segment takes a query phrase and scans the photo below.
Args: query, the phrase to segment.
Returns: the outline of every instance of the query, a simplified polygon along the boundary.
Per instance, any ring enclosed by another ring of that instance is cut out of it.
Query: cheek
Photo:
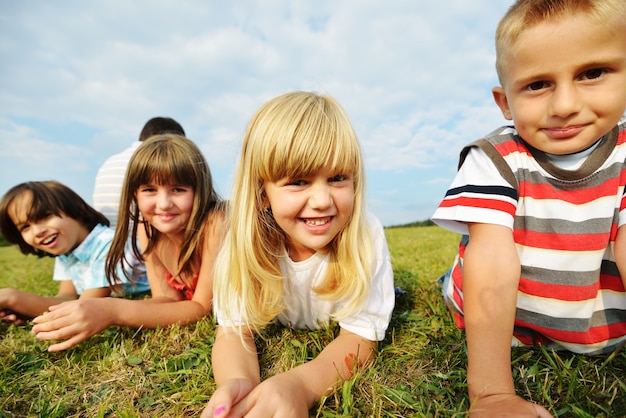
[[[354,208],[355,197],[353,189],[349,191],[342,192],[342,193],[335,197],[335,204],[340,207],[343,212],[352,212]]]
[[[183,203],[184,211],[189,214],[192,212],[194,204],[194,200],[193,197],[190,199],[188,199]]]
[[[26,244],[31,245],[29,246],[34,246],[34,239],[33,235],[30,231],[22,232],[20,233],[22,238]]]
[[[142,213],[146,212],[149,208],[150,204],[149,200],[145,197],[137,197],[136,200],[137,209]]]

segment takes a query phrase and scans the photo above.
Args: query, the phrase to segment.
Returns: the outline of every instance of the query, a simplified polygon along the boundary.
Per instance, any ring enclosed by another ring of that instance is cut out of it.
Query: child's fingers
[[[80,332],[80,324],[76,321],[72,321],[72,318],[68,316],[64,316],[57,318],[55,318],[48,316],[39,321],[33,326],[32,333],[35,334],[38,339],[47,340],[59,340],[71,338],[71,337]]]
[[[230,411],[230,407],[232,399],[227,390],[224,386],[216,390],[216,391],[211,398],[210,402],[203,411],[200,418],[223,418],[227,417]]]
[[[59,320],[47,323],[37,325],[37,327],[50,327],[51,329],[46,331],[33,329],[36,338],[40,340],[50,341],[48,340],[61,341],[48,347],[48,352],[53,352],[65,350],[74,346],[91,336],[75,324],[61,325]]]
[[[53,315],[50,311],[46,311],[33,319],[33,323],[38,324],[43,324],[51,321],[59,317],[58,313]]]
[[[254,386],[250,381],[243,379],[232,379],[227,381],[214,392],[207,406],[202,413],[201,418],[225,418],[238,415],[231,415],[232,408],[248,395]]]
[[[64,302],[61,303],[53,305],[51,305],[48,309],[49,312],[52,312],[59,309],[64,307],[67,304]]]
[[[228,416],[229,411],[226,406],[222,404],[218,404],[214,405],[209,403],[202,412],[201,418],[220,418],[224,417],[224,418]]]
[[[65,341],[51,345],[48,347],[47,351],[52,352],[56,352],[65,350],[73,347],[86,339],[86,338],[80,335],[78,335]]]
[[[11,323],[13,323],[17,321],[17,315],[11,313],[9,314],[4,314],[0,315],[0,317],[3,321]]]
[[[37,334],[43,332],[51,331],[57,329],[62,326],[57,319],[51,317],[46,314],[37,317],[33,319],[33,324],[32,333]]]
[[[542,418],[553,418],[553,416],[550,412],[540,405],[536,404],[534,404],[535,412],[537,413],[537,417]]]

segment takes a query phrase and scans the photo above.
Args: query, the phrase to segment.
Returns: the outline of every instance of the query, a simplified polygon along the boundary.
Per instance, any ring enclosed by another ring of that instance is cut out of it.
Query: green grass
[[[191,326],[152,330],[111,328],[66,352],[47,353],[47,344],[37,341],[26,327],[0,325],[0,417],[161,417],[195,416],[201,411],[215,388],[210,364],[214,330],[213,322],[207,318]],[[393,262],[396,284],[408,292],[407,297],[399,299],[388,334],[372,367],[357,372],[353,378],[311,410],[311,416],[455,417],[466,416],[467,406],[464,334],[453,325],[435,281],[449,266],[455,253],[458,236],[433,226],[415,228],[394,228],[386,230]],[[594,358],[566,353],[556,353],[541,349],[514,349],[512,362],[518,394],[546,406],[553,415],[561,417],[617,417],[626,415],[626,349],[611,356]],[[257,343],[264,377],[285,370],[315,357],[335,336],[336,326],[313,332],[271,326]],[[2,247],[0,251],[0,287],[11,286],[43,294],[55,293],[56,287],[50,278],[53,260],[22,256],[15,247]]]

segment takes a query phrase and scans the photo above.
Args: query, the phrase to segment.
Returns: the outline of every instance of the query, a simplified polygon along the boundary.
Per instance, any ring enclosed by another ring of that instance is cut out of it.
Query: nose
[[[164,210],[170,208],[172,204],[171,198],[169,192],[165,190],[160,190],[157,194],[157,199],[156,204],[158,209]]]
[[[317,181],[312,185],[311,192],[309,199],[309,204],[312,208],[320,210],[326,209],[333,205],[333,201],[330,187],[326,181]]]
[[[556,117],[565,118],[577,113],[580,111],[582,101],[578,89],[572,84],[561,84],[556,87],[552,96],[550,107],[551,114]]]
[[[33,222],[30,227],[31,231],[33,232],[34,236],[38,237],[44,235],[47,230],[47,228],[45,224],[40,222]]]

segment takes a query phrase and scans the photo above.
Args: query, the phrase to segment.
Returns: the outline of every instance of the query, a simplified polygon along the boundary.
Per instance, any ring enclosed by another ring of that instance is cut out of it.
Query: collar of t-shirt
[[[558,167],[562,169],[569,170],[575,170],[579,168],[585,161],[590,154],[596,149],[600,142],[600,139],[591,146],[586,149],[576,153],[570,154],[559,155],[546,153],[546,155],[550,160],[554,164]]]

